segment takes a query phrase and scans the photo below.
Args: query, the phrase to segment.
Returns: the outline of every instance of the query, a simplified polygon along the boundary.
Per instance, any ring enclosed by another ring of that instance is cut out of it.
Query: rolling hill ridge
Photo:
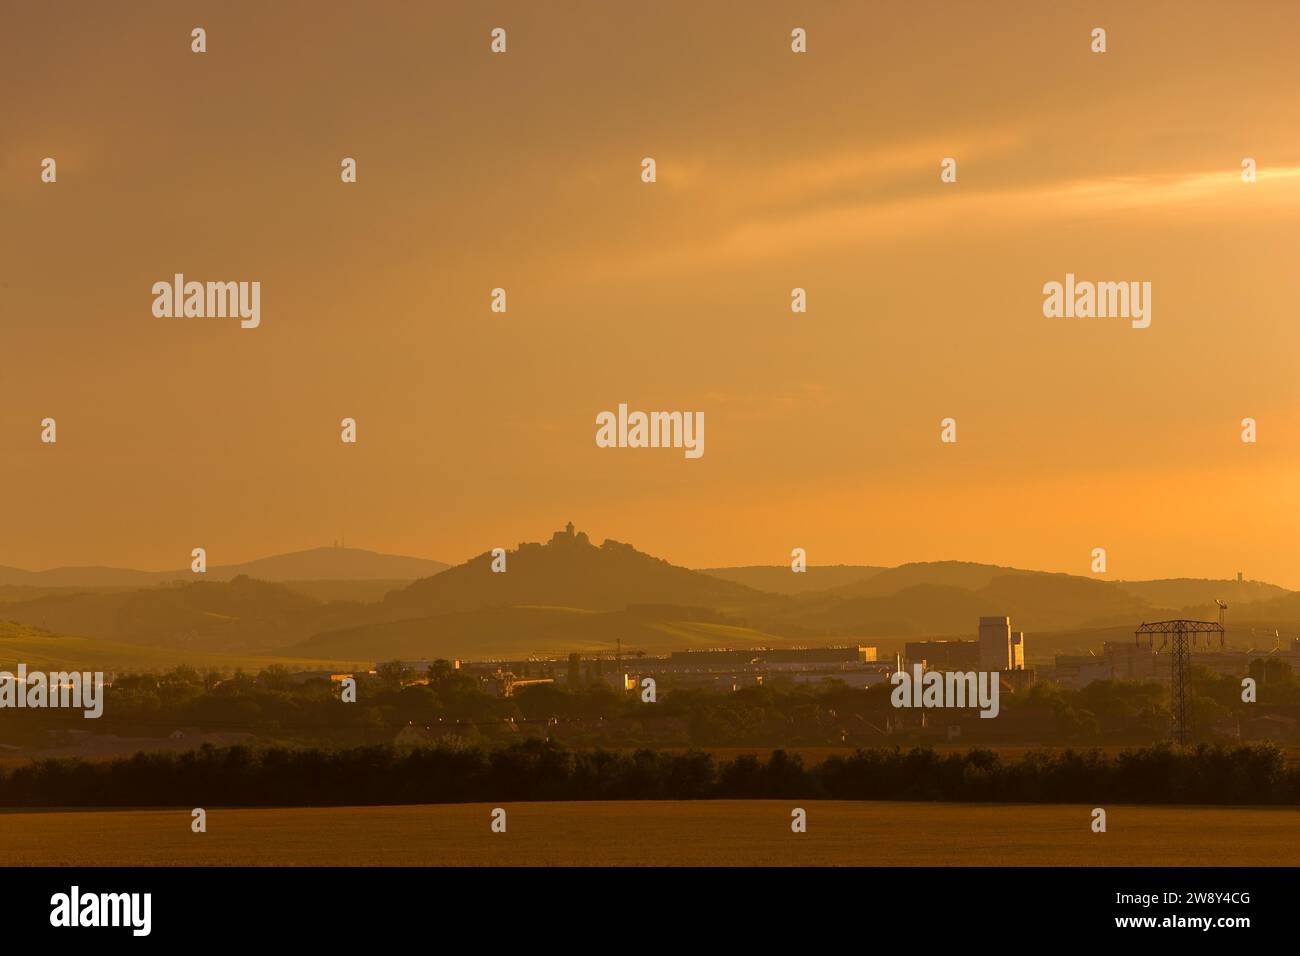
[[[1229,630],[1251,636],[1300,627],[1300,594],[1262,582],[1211,580],[1123,581],[955,561],[909,563],[893,568],[862,566],[814,567],[799,575],[780,565],[691,570],[611,539],[597,546],[571,524],[544,543],[529,542],[503,553],[486,552],[450,569],[433,562],[347,549],[316,549],[212,571],[201,580],[186,571],[146,586],[58,587],[0,583],[0,617],[56,635],[199,653],[286,654],[301,658],[376,660],[391,656],[483,658],[604,648],[655,653],[680,647],[872,642],[884,646],[915,637],[972,637],[980,616],[1006,614],[1031,637],[1031,656],[1045,652],[1054,634],[1077,644],[1101,634],[1124,635],[1141,622],[1179,616],[1212,618],[1215,598],[1230,604]],[[250,568],[273,581],[245,573],[221,579],[237,568]]]
[[[442,562],[352,548],[324,547],[267,557],[233,565],[210,566],[202,579],[212,581],[227,581],[243,575],[266,581],[320,580],[388,580],[409,581],[436,574],[450,566]],[[36,572],[0,566],[0,586],[107,588],[112,587],[144,587],[176,580],[193,581],[197,576],[187,567],[170,571],[143,571],[131,569],[99,567],[62,567]]]

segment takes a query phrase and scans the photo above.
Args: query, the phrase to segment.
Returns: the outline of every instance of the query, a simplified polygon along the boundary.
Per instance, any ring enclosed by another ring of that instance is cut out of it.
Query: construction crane
[[[1181,745],[1189,743],[1192,733],[1191,691],[1188,672],[1192,649],[1203,640],[1207,648],[1211,635],[1218,634],[1220,650],[1224,647],[1224,629],[1222,613],[1226,605],[1216,601],[1220,606],[1221,619],[1218,623],[1181,619],[1141,624],[1135,634],[1137,645],[1142,646],[1144,642],[1158,653],[1167,647],[1171,648],[1171,679],[1170,692],[1172,719],[1171,737]],[[1156,634],[1161,638],[1159,648],[1155,644]]]

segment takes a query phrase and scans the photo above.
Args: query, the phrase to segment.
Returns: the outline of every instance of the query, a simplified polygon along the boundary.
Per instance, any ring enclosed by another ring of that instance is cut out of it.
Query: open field
[[[899,802],[741,801],[661,802],[619,802],[507,804],[508,828],[504,834],[490,832],[491,804],[328,808],[208,809],[206,834],[192,834],[190,810],[0,812],[0,865],[538,865],[656,865],[1231,866],[1300,864],[1300,809],[1109,806],[1107,833],[1090,832],[1091,807],[1081,805],[961,804]],[[807,833],[790,832],[791,808],[797,804],[808,811]]]

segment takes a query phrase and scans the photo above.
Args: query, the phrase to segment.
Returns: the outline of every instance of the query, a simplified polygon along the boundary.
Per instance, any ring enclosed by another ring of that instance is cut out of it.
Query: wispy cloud
[[[682,235],[660,237],[656,251],[616,252],[586,262],[591,274],[604,276],[678,273],[764,263],[800,251],[921,236],[964,222],[977,222],[981,230],[1016,228],[1037,222],[1143,211],[1149,224],[1152,215],[1221,213],[1245,216],[1294,215],[1300,200],[1300,165],[1260,169],[1256,184],[1243,184],[1239,169],[1205,170],[1174,174],[1076,179],[986,190],[968,175],[952,185],[940,184],[933,145],[866,155],[844,155],[806,164],[786,164],[751,172],[714,196],[707,190],[717,187],[701,175],[690,188],[697,210],[683,226]],[[933,167],[933,186],[920,191],[833,202],[803,202],[858,180],[866,171]]]

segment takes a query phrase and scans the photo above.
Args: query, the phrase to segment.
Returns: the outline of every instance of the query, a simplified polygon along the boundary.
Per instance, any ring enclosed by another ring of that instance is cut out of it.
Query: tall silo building
[[[979,628],[980,662],[982,671],[1004,671],[1012,669],[1012,648],[1010,618],[1006,616],[980,617]]]

